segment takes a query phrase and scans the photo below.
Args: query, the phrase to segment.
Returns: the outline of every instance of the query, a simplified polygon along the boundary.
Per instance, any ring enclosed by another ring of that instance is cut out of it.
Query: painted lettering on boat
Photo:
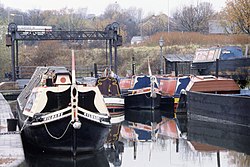
[[[86,113],[84,111],[83,115],[92,119],[100,120],[100,117],[98,116],[96,116],[92,114]]]
[[[63,114],[64,113],[60,113],[56,114],[44,117],[44,121],[51,120],[62,116]]]

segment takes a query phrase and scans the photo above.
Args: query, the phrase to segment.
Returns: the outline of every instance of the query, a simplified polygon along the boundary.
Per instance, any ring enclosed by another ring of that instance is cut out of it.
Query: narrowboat
[[[132,88],[128,89],[128,93],[124,96],[125,98],[125,108],[128,109],[156,109],[160,107],[161,95],[160,91],[159,90],[159,85],[157,80],[155,76],[151,75],[139,75],[137,76],[133,76],[131,82]]]
[[[24,147],[35,148],[38,150],[45,152],[55,152],[59,153],[64,152],[68,152],[74,155],[85,152],[94,152],[102,150],[111,126],[110,115],[104,102],[102,94],[96,86],[92,87],[86,86],[76,81],[75,73],[74,56],[72,51],[72,70],[71,72],[64,67],[57,67],[53,66],[49,67],[37,67],[32,77],[27,85],[20,94],[17,99],[17,106],[18,124],[21,132],[21,136]]]
[[[122,123],[120,122],[124,121],[124,98],[121,93],[121,91],[119,85],[118,77],[115,77],[115,75],[109,68],[105,69],[105,70],[103,75],[97,79],[96,84],[100,91],[103,96],[105,104],[108,109],[111,116],[111,123],[113,124],[118,123]]]

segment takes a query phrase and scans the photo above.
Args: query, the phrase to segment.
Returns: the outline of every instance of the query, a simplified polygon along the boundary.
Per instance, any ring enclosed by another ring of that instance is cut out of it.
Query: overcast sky
[[[168,14],[168,8],[171,16],[177,8],[192,4],[195,5],[201,2],[209,2],[213,4],[213,8],[217,11],[221,10],[225,5],[225,0],[0,0],[0,3],[4,5],[5,8],[9,7],[22,10],[23,11],[33,9],[39,9],[43,10],[48,9],[55,9],[55,10],[64,8],[64,7],[77,9],[80,8],[87,8],[87,14],[94,14],[98,15],[102,14],[105,10],[108,4],[114,3],[118,3],[123,9],[127,9],[130,7],[142,8],[144,15],[149,14],[147,13],[154,14],[158,14],[161,12]]]

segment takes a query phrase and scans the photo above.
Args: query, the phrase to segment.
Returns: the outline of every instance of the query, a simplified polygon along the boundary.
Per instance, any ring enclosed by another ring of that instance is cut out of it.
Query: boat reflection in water
[[[248,135],[250,131],[245,128],[237,127],[234,125],[224,125],[203,120],[198,120],[190,119],[188,115],[177,115],[177,118],[168,118],[162,117],[162,121],[156,124],[156,126],[150,126],[150,124],[145,124],[136,122],[126,121],[122,124],[120,140],[124,141],[125,148],[122,166],[174,166],[172,167],[181,166],[191,166],[195,167],[206,166],[208,167],[213,166],[226,166],[245,167],[250,165],[250,150],[249,146],[250,142]]]
[[[204,120],[204,118],[200,116],[189,116],[187,130],[188,128],[188,140],[195,141],[220,147],[231,150],[244,153],[250,155],[250,127],[241,124],[237,124],[232,122],[228,122],[224,121],[218,122],[218,120],[211,119],[209,120]]]
[[[25,161],[20,164],[19,167],[35,167],[33,166],[40,167],[48,167],[46,166],[53,167],[109,167],[113,165],[113,166],[118,167],[122,165],[122,161],[121,156],[124,151],[124,146],[123,142],[117,141],[112,144],[107,144],[103,150],[96,153],[83,154],[75,156],[60,154],[52,154],[37,152],[32,151],[28,152],[26,150],[25,155]]]
[[[48,154],[34,154],[26,153],[25,156],[25,161],[19,166],[32,167],[34,166],[39,167],[44,167],[48,166],[53,167],[79,167],[109,167],[109,163],[107,159],[104,151],[101,151],[101,152],[94,154],[77,155],[76,157],[70,156],[57,155],[53,154],[52,155]]]
[[[162,120],[162,114],[160,110],[158,109],[150,110],[152,109],[126,109],[125,112],[125,120],[128,121],[133,122],[140,123],[148,125],[151,125],[151,121],[152,122],[160,123]]]
[[[161,122],[148,123],[151,120],[145,120],[140,122],[124,121],[121,126],[120,133],[114,135],[118,138],[112,138],[111,143],[107,142],[103,151],[96,154],[88,155],[78,155],[74,158],[70,156],[68,157],[47,155],[40,155],[36,156],[32,154],[28,156],[26,154],[26,161],[19,166],[51,166],[55,167],[60,166],[79,166],[96,167],[100,166],[104,167],[109,166],[121,167],[136,166],[140,167],[163,166],[179,167],[180,166],[204,167],[217,166],[217,167],[224,166],[245,167],[250,166],[250,150],[249,129],[238,125],[214,122],[200,119],[189,115],[179,115],[175,118],[170,118],[162,117]],[[143,123],[141,122],[147,122],[147,124]]]

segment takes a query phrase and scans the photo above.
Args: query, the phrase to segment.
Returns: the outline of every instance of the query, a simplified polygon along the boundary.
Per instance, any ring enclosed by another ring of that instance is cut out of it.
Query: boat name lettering
[[[62,113],[57,113],[59,114],[52,115],[45,117],[44,116],[44,121],[45,121],[57,118],[62,116],[64,114]]]
[[[100,118],[101,117],[97,116],[87,113],[83,112],[85,113],[83,115],[90,118],[98,120],[100,120]]]

